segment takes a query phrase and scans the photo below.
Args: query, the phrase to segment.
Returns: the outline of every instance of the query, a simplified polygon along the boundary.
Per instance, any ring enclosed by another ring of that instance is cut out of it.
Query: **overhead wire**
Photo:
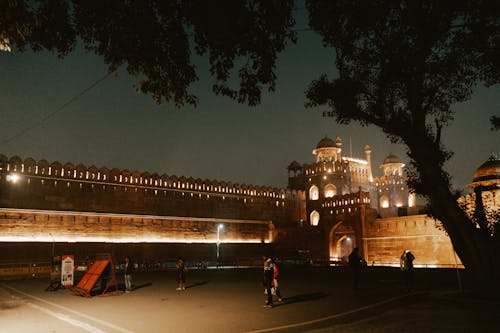
[[[78,100],[81,97],[87,93],[109,77],[109,76],[117,74],[117,70],[114,71],[110,72],[94,81],[94,82],[74,96],[67,101],[58,108],[41,118],[36,122],[29,126],[23,129],[17,133],[1,141],[0,140],[0,144],[7,144],[16,139],[20,137],[33,129],[41,125],[48,120],[64,110],[71,104]]]

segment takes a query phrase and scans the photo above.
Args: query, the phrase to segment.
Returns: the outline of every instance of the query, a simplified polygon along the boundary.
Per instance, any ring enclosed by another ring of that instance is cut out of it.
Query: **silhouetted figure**
[[[405,250],[402,254],[400,258],[400,266],[403,273],[404,283],[406,288],[408,292],[412,290],[413,286],[413,273],[414,269],[413,262],[415,258],[413,254],[408,250]]]
[[[263,279],[266,290],[267,296],[267,301],[265,305],[267,307],[272,307],[273,303],[272,294],[271,287],[272,289],[272,282],[274,278],[274,265],[272,260],[270,256],[265,256],[264,259],[264,263],[263,267],[264,271],[264,275]]]
[[[176,264],[176,274],[178,286],[175,290],[181,291],[185,290],[186,277],[187,267],[185,266],[185,262],[183,258],[178,258],[178,260]]]
[[[359,286],[361,270],[363,261],[359,254],[359,250],[356,246],[351,253],[348,258],[348,263],[351,269],[352,273],[352,289],[354,290],[358,290]]]
[[[282,302],[283,299],[282,298],[279,285],[278,279],[280,272],[279,268],[275,260],[273,260],[273,271],[274,271],[272,284],[272,288],[274,288],[275,292],[276,297],[277,295],[278,301],[278,302]]]
[[[133,265],[130,261],[130,259],[129,257],[125,257],[124,268],[124,272],[125,292],[129,294],[132,289],[132,279]]]

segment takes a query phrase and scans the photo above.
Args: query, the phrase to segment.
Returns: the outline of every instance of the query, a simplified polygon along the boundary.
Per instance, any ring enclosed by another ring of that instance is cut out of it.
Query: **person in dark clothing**
[[[351,253],[348,258],[348,263],[351,269],[352,273],[352,289],[354,290],[358,290],[359,286],[361,270],[363,261],[359,254],[359,250],[356,246]]]
[[[409,292],[412,290],[413,286],[413,275],[414,267],[413,262],[415,258],[413,254],[408,250],[405,250],[402,254],[400,258],[400,266],[403,273],[404,283],[407,291]]]
[[[132,289],[132,277],[133,265],[130,261],[130,258],[128,257],[125,258],[124,268],[124,272],[125,292],[129,294]]]
[[[267,307],[273,307],[272,291],[271,291],[273,279],[274,279],[274,265],[272,260],[271,257],[267,256],[265,257],[264,258],[264,266],[263,264],[264,271],[264,275],[263,279],[266,290],[267,296],[267,301],[265,305]]]
[[[278,301],[278,302],[282,302],[283,300],[281,294],[278,280],[279,274],[279,268],[275,260],[273,260],[273,271],[274,271],[272,284],[272,288],[274,288],[275,292],[276,297],[277,295]]]
[[[187,267],[185,266],[185,262],[183,258],[178,258],[178,260],[176,264],[176,270],[178,287],[175,289],[179,291],[184,291],[185,289],[186,275]]]

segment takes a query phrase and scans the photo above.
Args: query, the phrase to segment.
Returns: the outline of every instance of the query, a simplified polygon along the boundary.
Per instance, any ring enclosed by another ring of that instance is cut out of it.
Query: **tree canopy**
[[[322,36],[324,44],[335,49],[339,77],[333,79],[323,76],[311,83],[307,91],[308,106],[327,105],[330,109],[329,115],[335,117],[340,124],[358,120],[361,124],[374,124],[381,128],[394,141],[416,146],[422,135],[439,147],[441,130],[453,120],[452,104],[470,100],[474,87],[478,84],[494,85],[500,82],[500,16],[498,3],[494,1],[356,1],[346,0],[322,2],[307,1],[311,27]],[[441,166],[452,154],[440,146],[436,153],[426,159]],[[419,173],[414,173],[413,185],[419,194],[428,194],[418,179]]]
[[[131,74],[140,78],[137,90],[150,95],[158,102],[173,102],[179,107],[185,104],[197,105],[197,97],[190,92],[190,85],[198,79],[192,55],[196,54],[208,57],[211,73],[215,80],[212,91],[251,105],[259,104],[262,90],[274,91],[276,79],[275,70],[277,56],[289,42],[295,42],[296,35],[292,28],[294,24],[292,9],[294,0],[220,0],[216,2],[200,0],[159,0],[137,1],[98,0],[66,0],[44,1],[10,0],[0,2],[0,45],[22,51],[30,48],[35,51],[50,50],[63,57],[72,52],[79,41],[83,42],[85,49],[102,57],[112,73],[122,65]],[[230,75],[237,70],[237,79]]]

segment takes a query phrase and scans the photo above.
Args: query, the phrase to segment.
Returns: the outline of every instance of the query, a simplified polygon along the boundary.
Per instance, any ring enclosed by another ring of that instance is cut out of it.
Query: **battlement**
[[[132,172],[126,169],[122,170],[116,168],[110,169],[106,167],[98,168],[94,166],[87,167],[81,164],[75,165],[71,163],[63,164],[57,161],[50,163],[44,159],[37,161],[30,157],[23,160],[17,156],[8,158],[0,153],[0,174],[16,173],[34,178],[39,178],[46,181],[65,181],[129,187],[160,190],[177,191],[228,197],[260,197],[281,200],[287,199],[292,200],[301,195],[297,191],[293,191],[265,186],[259,186],[212,180],[204,180],[197,178],[171,175],[134,171]]]

